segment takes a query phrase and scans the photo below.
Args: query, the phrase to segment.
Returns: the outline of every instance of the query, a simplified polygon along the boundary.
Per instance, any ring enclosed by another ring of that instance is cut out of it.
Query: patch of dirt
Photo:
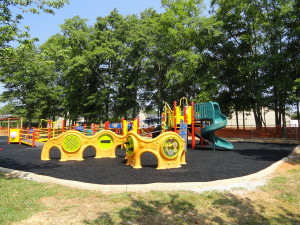
[[[283,173],[289,170],[296,169],[300,169],[300,164],[295,162],[290,161],[292,162],[287,161],[289,162],[285,162],[278,167],[275,172],[275,174],[278,173]]]
[[[297,146],[293,151],[288,157],[288,160],[282,164],[276,169],[275,174],[279,173],[283,173],[289,170],[295,169],[299,169],[300,167],[300,146]]]
[[[85,224],[84,221],[96,220],[100,212],[105,212],[113,208],[125,206],[127,205],[123,203],[114,203],[114,204],[102,202],[101,199],[93,198],[69,199],[58,199],[54,197],[47,197],[39,200],[39,202],[46,206],[47,210],[41,212],[34,215],[28,219],[17,223],[14,225],[55,225],[59,224],[70,225],[78,225]]]

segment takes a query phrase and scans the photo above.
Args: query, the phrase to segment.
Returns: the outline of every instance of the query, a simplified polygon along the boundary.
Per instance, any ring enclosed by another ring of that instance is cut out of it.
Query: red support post
[[[137,133],[140,134],[141,132],[140,128],[139,130],[140,126],[140,118],[136,119],[138,120],[137,123],[138,128]]]
[[[93,136],[96,132],[96,124],[92,123],[91,126]]]
[[[86,135],[86,130],[87,126],[88,125],[84,124],[84,135]]]
[[[65,125],[66,121],[64,120],[62,120],[62,133],[66,132],[65,131]]]
[[[105,130],[109,130],[109,121],[106,121],[104,125],[105,127],[104,126]]]
[[[192,149],[195,149],[195,123],[194,108],[194,102],[191,103],[192,110],[191,108],[192,112],[192,119],[191,123],[192,135]]]
[[[36,137],[36,131],[35,128],[32,132],[32,142],[31,147],[35,147],[35,142],[37,138]]]
[[[124,117],[122,117],[121,122],[121,135],[124,135],[124,128],[123,130],[124,120],[125,120]]]

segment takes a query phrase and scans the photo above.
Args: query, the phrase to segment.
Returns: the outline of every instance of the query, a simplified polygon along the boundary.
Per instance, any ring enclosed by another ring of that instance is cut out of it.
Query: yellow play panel
[[[166,132],[153,139],[144,138],[133,131],[128,132],[126,135],[121,136],[109,130],[103,130],[92,136],[87,136],[77,131],[69,131],[64,133],[57,137],[51,138],[44,146],[42,150],[41,157],[42,160],[50,160],[50,150],[55,147],[59,149],[61,156],[60,161],[76,160],[79,161],[83,160],[83,153],[86,148],[90,146],[94,147],[96,151],[96,155],[95,158],[102,158],[104,157],[115,158],[116,148],[121,145],[126,151],[127,164],[135,168],[142,168],[141,163],[141,157],[144,153],[149,152],[153,154],[158,159],[158,165],[157,169],[164,169],[181,167],[181,164],[186,164],[185,159],[185,142],[176,132]]]
[[[125,139],[125,136],[120,136],[109,130],[104,130],[99,132],[92,136],[87,136],[77,131],[68,131],[64,133],[57,137],[51,138],[44,146],[42,150],[41,159],[44,160],[50,160],[50,152],[52,148],[56,147],[60,150],[61,156],[60,161],[75,160],[79,161],[83,160],[83,153],[86,148],[90,146],[95,148],[96,152],[95,158],[101,158],[105,157],[114,158],[116,157],[115,152],[116,147],[121,145]]]
[[[10,129],[9,132],[9,143],[19,143],[20,137],[20,129]]]
[[[140,136],[136,133],[132,131],[128,133],[126,140],[125,145],[127,164],[135,168],[142,168],[141,163],[141,157],[144,153],[148,152],[153,154],[157,158],[158,162],[157,169],[161,169],[176,168],[181,167],[182,164],[186,164],[185,157],[186,150],[185,149],[185,142],[177,133],[173,132],[166,132],[153,139],[148,139]]]

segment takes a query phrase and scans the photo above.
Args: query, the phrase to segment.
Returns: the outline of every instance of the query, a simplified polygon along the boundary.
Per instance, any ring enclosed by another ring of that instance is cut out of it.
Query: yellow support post
[[[180,106],[176,106],[175,111],[176,109],[176,124],[180,124],[180,121],[183,120],[184,120],[184,116],[182,116],[181,109],[181,107]]]
[[[192,106],[187,106],[187,121],[189,125],[192,123]]]
[[[138,133],[138,122],[136,118],[135,118],[133,122],[133,131],[137,133]]]
[[[122,123],[123,135],[126,135],[128,132],[128,124],[127,120],[122,120]]]

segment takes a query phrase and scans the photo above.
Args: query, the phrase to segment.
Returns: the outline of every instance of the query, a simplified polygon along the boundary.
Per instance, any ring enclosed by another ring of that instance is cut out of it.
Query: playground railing
[[[37,139],[37,133],[38,133],[36,129],[28,128],[26,129],[21,129],[20,133],[19,144],[22,143],[26,143],[32,146],[33,147],[35,146],[35,142]]]
[[[0,127],[0,136],[7,136],[8,134],[8,128],[6,127]]]

